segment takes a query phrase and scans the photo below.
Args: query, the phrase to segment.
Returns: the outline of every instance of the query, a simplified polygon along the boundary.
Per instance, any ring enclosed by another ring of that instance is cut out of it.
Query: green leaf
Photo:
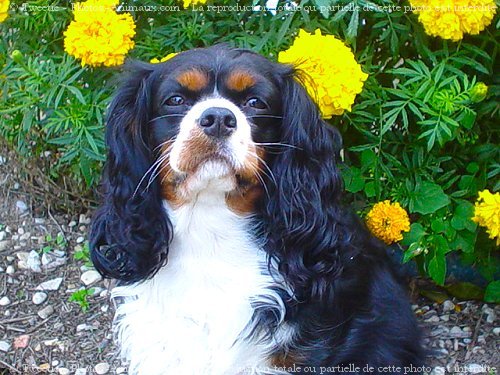
[[[410,260],[416,256],[417,256],[422,253],[423,249],[424,248],[420,247],[418,243],[414,243],[409,246],[409,247],[404,253],[402,262],[405,263],[406,263]]]
[[[446,286],[445,285],[445,289],[453,296],[458,298],[462,300],[482,300],[484,293],[483,289],[476,285],[468,282],[459,282],[461,283],[456,283]]]
[[[376,195],[376,187],[374,182],[372,181],[366,183],[364,189],[365,195],[369,198],[375,197]]]
[[[456,249],[461,250],[466,253],[473,253],[474,251],[477,236],[476,232],[471,232],[467,230],[458,231],[453,241],[451,241],[450,246],[451,249]]]
[[[435,212],[441,208],[447,206],[450,202],[449,197],[445,194],[440,186],[436,184],[429,182],[424,182],[418,185],[417,185],[410,199],[410,210],[412,213],[416,212],[424,215]]]
[[[363,190],[364,186],[365,186],[365,182],[360,169],[355,167],[350,168],[345,170],[343,174],[344,182],[346,190],[352,193],[356,193]]]
[[[428,265],[428,272],[432,279],[439,285],[444,285],[446,274],[446,261],[444,255],[436,253],[436,254],[430,261]]]
[[[410,246],[411,244],[420,242],[422,238],[426,233],[424,227],[419,223],[412,223],[410,227],[410,231],[408,232],[404,232],[403,235],[403,239],[400,243],[404,246]]]
[[[486,302],[496,303],[500,303],[500,280],[496,280],[498,281],[493,281],[489,283],[485,291],[484,298]]]

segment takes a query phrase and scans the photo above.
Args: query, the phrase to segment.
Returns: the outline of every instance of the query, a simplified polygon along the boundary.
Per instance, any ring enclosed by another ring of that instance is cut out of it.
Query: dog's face
[[[152,83],[150,131],[152,146],[157,152],[157,163],[163,195],[174,207],[194,198],[202,190],[208,188],[228,193],[228,202],[234,210],[249,210],[259,193],[262,180],[261,174],[266,162],[266,147],[279,142],[282,113],[282,99],[279,86],[280,68],[257,54],[234,50],[204,49],[189,51],[155,67],[154,79]]]
[[[215,204],[224,204],[236,214],[251,217],[260,222],[269,255],[278,261],[282,273],[298,288],[319,291],[326,285],[321,277],[312,284],[310,267],[316,265],[327,274],[336,268],[323,266],[324,260],[333,257],[330,250],[341,237],[338,232],[328,237],[335,219],[342,184],[337,165],[341,140],[335,129],[322,121],[317,107],[297,78],[294,67],[272,62],[250,51],[222,46],[186,51],[161,64],[133,63],[122,85],[117,91],[108,111],[106,134],[108,153],[103,183],[105,198],[95,216],[91,236],[92,259],[96,267],[103,275],[127,281],[138,281],[154,275],[167,261],[174,228],[164,204],[165,199],[173,209],[198,200],[202,192],[216,195]]]

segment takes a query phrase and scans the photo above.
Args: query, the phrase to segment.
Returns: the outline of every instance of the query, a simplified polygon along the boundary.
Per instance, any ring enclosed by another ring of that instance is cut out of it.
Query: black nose
[[[200,127],[201,127],[206,135],[217,138],[222,138],[228,136],[235,131],[237,123],[236,118],[233,112],[226,108],[217,107],[213,107],[205,110],[201,115],[199,122]]]

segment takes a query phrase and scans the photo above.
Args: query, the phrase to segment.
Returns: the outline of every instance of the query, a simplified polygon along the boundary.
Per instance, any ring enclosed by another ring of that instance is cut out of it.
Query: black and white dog
[[[294,67],[274,63],[248,50],[217,46],[184,52],[161,64],[134,63],[109,108],[106,137],[109,152],[104,177],[104,200],[94,219],[91,236],[92,261],[104,276],[123,281],[112,293],[124,301],[118,308],[114,325],[121,351],[130,364],[130,374],[155,375],[324,374],[344,373],[347,365],[352,373],[401,373],[424,364],[419,331],[405,292],[392,268],[381,243],[369,235],[360,220],[341,204],[342,184],[338,168],[341,139],[337,130],[322,121],[318,109],[297,79]]]

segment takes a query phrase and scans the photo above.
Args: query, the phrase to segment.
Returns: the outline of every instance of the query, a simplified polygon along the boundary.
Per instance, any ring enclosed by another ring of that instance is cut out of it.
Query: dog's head
[[[280,270],[287,275],[296,275],[298,282],[307,277],[303,272],[317,272],[307,267],[317,267],[324,257],[321,251],[339,239],[329,235],[333,212],[342,186],[336,166],[341,140],[336,130],[322,122],[318,109],[298,80],[293,67],[272,62],[250,51],[219,46],[184,52],[161,64],[133,63],[126,79],[116,94],[108,113],[106,140],[109,151],[104,177],[105,201],[95,216],[91,237],[92,258],[97,269],[106,276],[129,281],[138,281],[152,275],[166,262],[172,234],[171,222],[163,205],[165,200],[173,208],[192,203],[204,189],[224,196],[228,207],[241,216],[253,213],[267,231],[268,252],[280,262]]]

